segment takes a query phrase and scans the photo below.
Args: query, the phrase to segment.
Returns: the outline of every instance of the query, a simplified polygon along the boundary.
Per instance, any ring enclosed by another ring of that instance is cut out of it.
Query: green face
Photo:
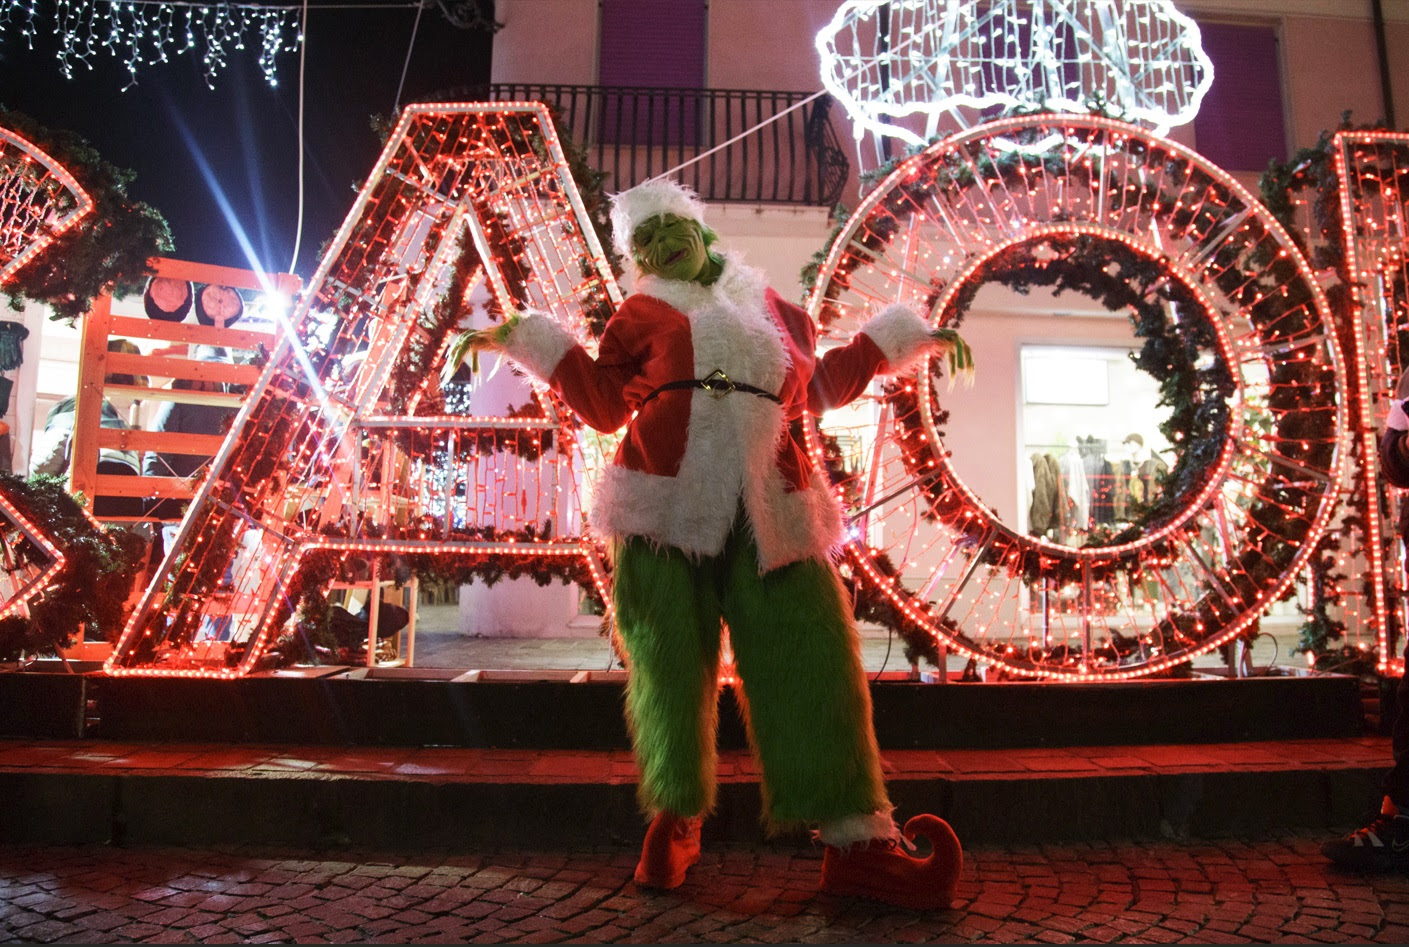
[[[687,281],[699,280],[707,271],[709,262],[708,243],[704,226],[695,221],[670,214],[662,214],[651,218],[637,227],[633,234],[632,245],[634,259],[643,272],[667,279]]]

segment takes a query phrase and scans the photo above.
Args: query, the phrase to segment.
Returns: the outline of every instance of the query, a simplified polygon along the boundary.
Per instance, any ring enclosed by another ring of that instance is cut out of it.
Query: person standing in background
[[[1378,815],[1347,835],[1324,844],[1321,851],[1331,861],[1344,867],[1362,869],[1409,868],[1409,675],[1401,677],[1396,693],[1396,708],[1391,733],[1393,765],[1381,782],[1383,797]],[[1409,397],[1409,370],[1400,377],[1379,444],[1379,456],[1384,479],[1392,487],[1409,488],[1409,417],[1404,400]],[[1401,518],[1401,542],[1409,542],[1405,521]],[[1407,642],[1405,658],[1409,661],[1409,646]]]

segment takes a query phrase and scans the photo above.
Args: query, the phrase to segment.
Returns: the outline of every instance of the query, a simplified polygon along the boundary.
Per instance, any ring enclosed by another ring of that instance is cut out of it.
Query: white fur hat
[[[668,179],[653,179],[613,196],[611,215],[614,247],[624,259],[630,260],[632,235],[637,227],[654,216],[668,213],[704,224],[704,206],[692,190]]]

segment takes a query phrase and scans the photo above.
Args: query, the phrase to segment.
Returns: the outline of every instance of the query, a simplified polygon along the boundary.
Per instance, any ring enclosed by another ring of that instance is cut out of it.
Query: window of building
[[[660,88],[702,88],[705,76],[706,0],[601,0],[601,30],[599,79],[600,85]]]
[[[1027,345],[1021,346],[1020,477],[1019,529],[1063,544],[1081,545],[1090,529],[1128,524],[1135,502],[1147,501],[1160,483],[1160,473],[1172,463],[1173,454],[1159,427],[1169,410],[1160,406],[1159,382],[1132,363],[1130,348]],[[1058,474],[1050,488],[1058,491],[1061,509],[1049,509],[1040,524],[1032,521],[1039,488],[1046,470]]]
[[[1193,123],[1197,150],[1222,168],[1237,171],[1261,171],[1273,157],[1282,161],[1288,156],[1278,37],[1274,26],[1215,23],[1200,23],[1204,49],[1213,63],[1215,78]]]
[[[601,140],[625,143],[679,146],[695,144],[699,140],[700,95],[669,90],[698,90],[704,87],[706,46],[707,0],[601,0],[599,59],[599,85],[639,90],[607,96],[600,125]]]

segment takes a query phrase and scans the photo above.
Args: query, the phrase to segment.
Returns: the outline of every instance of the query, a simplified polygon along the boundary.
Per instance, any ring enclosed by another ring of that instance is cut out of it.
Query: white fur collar
[[[636,283],[636,292],[660,299],[682,312],[688,313],[711,302],[726,302],[736,306],[760,306],[767,285],[765,275],[760,269],[744,264],[738,254],[726,251],[722,253],[725,263],[720,278],[708,287],[692,281],[671,280],[643,273]]]

